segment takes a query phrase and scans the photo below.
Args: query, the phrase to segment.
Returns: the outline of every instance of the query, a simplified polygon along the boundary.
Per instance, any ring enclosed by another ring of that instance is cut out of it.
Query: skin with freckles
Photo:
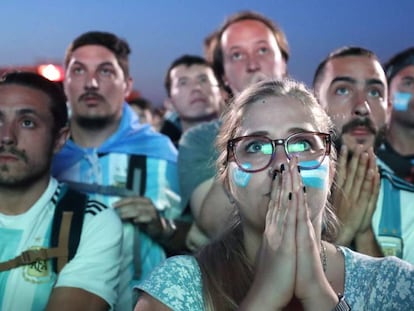
[[[280,138],[284,138],[295,132],[302,131],[317,131],[317,128],[310,122],[304,122],[307,112],[302,109],[297,109],[301,106],[294,99],[281,97],[271,97],[250,105],[246,112],[241,125],[238,131],[238,136],[257,134],[268,136],[272,139]],[[271,191],[271,179],[267,169],[250,175],[250,181],[241,192],[233,171],[240,170],[235,162],[230,162],[230,176],[234,176],[230,186],[235,199],[237,200],[240,212],[245,224],[256,223],[259,230],[263,229],[264,221]],[[319,227],[320,225],[322,208],[326,202],[326,190],[309,187],[308,192],[308,197],[312,199],[309,207],[311,212],[312,218]],[[280,171],[280,167],[283,163],[287,168],[288,159],[282,146],[277,146],[276,151],[276,157],[274,161],[271,165],[272,170]],[[280,122],[276,128],[273,120],[275,115],[283,115],[284,123]],[[325,174],[325,189],[329,182],[329,174]],[[260,206],[253,211],[250,207],[252,206]]]
[[[249,182],[246,186],[241,187],[234,174],[239,168],[235,161],[231,159],[221,176],[231,196],[235,202],[242,225],[244,240],[244,248],[255,269],[253,282],[240,306],[240,310],[260,309],[265,310],[296,310],[307,309],[330,310],[335,306],[337,299],[334,293],[343,291],[343,275],[329,276],[324,275],[319,254],[321,239],[322,225],[329,189],[332,182],[333,174],[330,157],[327,156],[322,169],[327,173],[317,174],[319,167],[313,170],[309,170],[307,175],[298,168],[298,159],[294,156],[288,157],[283,146],[277,144],[274,157],[269,168],[251,174]],[[250,135],[261,135],[273,139],[285,139],[294,133],[309,132],[329,132],[327,125],[319,117],[320,108],[307,108],[307,99],[290,96],[269,96],[250,101],[244,98],[239,100],[245,107],[236,107],[233,114],[226,115],[223,122],[229,127],[222,128],[222,133],[227,133],[233,124],[237,129],[232,138]],[[343,268],[343,259],[333,251],[331,262],[340,272]],[[306,188],[302,178],[302,174],[312,178],[318,176],[320,183],[311,184],[308,179]],[[275,123],[275,116],[281,116]]]

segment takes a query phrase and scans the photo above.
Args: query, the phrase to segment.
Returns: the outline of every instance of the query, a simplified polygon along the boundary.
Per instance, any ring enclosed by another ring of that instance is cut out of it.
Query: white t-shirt
[[[402,180],[398,182],[397,177],[392,177],[396,180],[388,181],[385,177],[381,177],[381,186],[376,209],[373,216],[372,223],[374,232],[383,250],[386,255],[400,255],[392,253],[387,253],[387,249],[393,249],[396,239],[389,237],[384,237],[387,233],[387,229],[390,235],[398,234],[394,227],[389,228],[381,228],[381,220],[384,218],[390,226],[394,222],[389,219],[399,220],[402,241],[402,259],[414,264],[414,232],[413,228],[414,220],[414,186]],[[377,164],[383,169],[392,173],[390,176],[394,175],[390,169],[381,161],[377,159]],[[385,188],[387,183],[392,188]],[[383,176],[387,175],[384,171]],[[393,196],[398,194],[398,197]]]
[[[83,224],[80,242],[75,257],[65,265],[58,276],[52,270],[52,260],[45,261],[19,267],[0,273],[0,310],[16,310],[23,311],[44,310],[48,302],[53,287],[74,287],[83,289],[104,299],[112,308],[117,298],[117,288],[119,281],[119,273],[122,235],[122,226],[119,218],[113,210],[95,201],[88,201]],[[34,205],[25,213],[18,215],[5,215],[0,213],[0,261],[3,262],[16,257],[26,250],[44,247],[49,248],[52,221],[58,197],[64,186],[58,184],[52,177],[46,190]]]

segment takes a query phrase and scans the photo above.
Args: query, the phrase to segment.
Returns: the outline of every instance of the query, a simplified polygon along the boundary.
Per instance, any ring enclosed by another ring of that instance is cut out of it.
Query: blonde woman
[[[336,223],[327,199],[334,175],[335,154],[331,145],[331,122],[312,94],[300,83],[289,80],[278,81],[264,81],[250,87],[240,94],[224,115],[217,146],[220,154],[218,161],[218,177],[223,183],[235,207],[235,221],[220,238],[203,248],[194,257],[186,256],[172,257],[154,271],[146,281],[140,285],[141,297],[134,311],[157,310],[327,310],[408,310],[414,306],[414,266],[395,257],[377,258],[369,257],[329,243],[334,239]]]

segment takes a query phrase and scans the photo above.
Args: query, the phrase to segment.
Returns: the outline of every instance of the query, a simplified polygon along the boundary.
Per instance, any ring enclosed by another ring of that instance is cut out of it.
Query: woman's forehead
[[[298,100],[299,99],[284,96],[282,97],[276,97],[274,96],[261,99],[250,104],[244,112],[241,121],[241,130],[254,130],[258,128],[280,129],[282,131],[289,131],[290,128],[301,128],[314,131],[317,127],[314,116],[312,115],[311,110]]]

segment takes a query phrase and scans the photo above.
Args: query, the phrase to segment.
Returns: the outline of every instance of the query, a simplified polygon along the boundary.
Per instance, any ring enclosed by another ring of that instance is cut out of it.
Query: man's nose
[[[355,100],[353,110],[353,114],[357,116],[364,117],[370,114],[370,108],[369,103],[367,99],[367,97],[365,93],[359,92],[361,93],[356,94],[355,96]]]
[[[88,89],[95,89],[99,88],[99,83],[98,79],[95,74],[88,74],[86,75],[85,88]]]
[[[203,83],[202,81],[194,80],[192,81],[190,81],[190,88],[193,92],[195,90],[199,91],[202,87],[202,83]]]
[[[13,124],[9,123],[2,123],[4,124],[0,125],[0,138],[1,144],[8,145],[12,145],[16,143],[16,135],[15,130]]]
[[[256,56],[252,55],[248,55],[247,58],[247,70],[250,72],[254,72],[260,70],[260,64]]]

